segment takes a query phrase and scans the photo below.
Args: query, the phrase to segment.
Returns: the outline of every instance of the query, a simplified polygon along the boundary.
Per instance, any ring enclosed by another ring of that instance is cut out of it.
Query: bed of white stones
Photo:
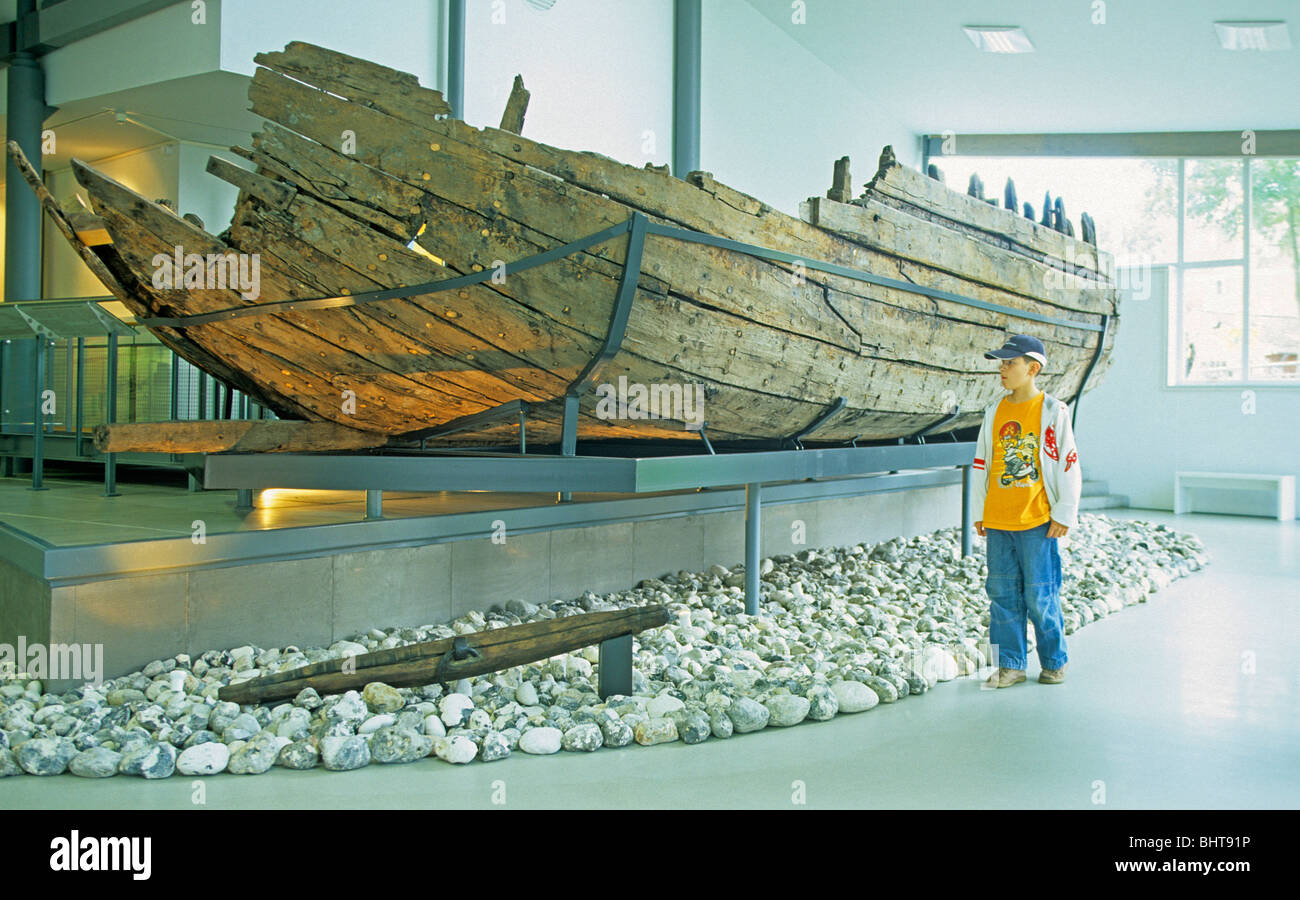
[[[0,685],[0,775],[71,773],[82,777],[260,774],[273,768],[344,770],[432,758],[454,764],[503,759],[514,752],[545,754],[680,741],[690,744],[867,711],[961,676],[983,677],[988,658],[983,540],[971,557],[960,558],[957,528],[905,540],[813,550],[762,560],[763,609],[755,618],[743,613],[743,570],[720,567],[644,581],[632,590],[538,607],[518,600],[441,625],[380,629],[322,648],[237,648],[153,661],[140,672],[61,694],[43,693],[41,682],[12,677]],[[595,691],[597,648],[458,682],[407,690],[371,682],[363,691],[320,697],[311,688],[278,706],[241,706],[215,699],[222,685],[320,660],[553,617],[653,603],[668,604],[671,623],[641,634],[634,646],[634,694],[601,700]],[[1199,538],[1148,522],[1084,515],[1061,548],[1064,574],[1062,601],[1067,633],[1130,605],[1208,562]]]

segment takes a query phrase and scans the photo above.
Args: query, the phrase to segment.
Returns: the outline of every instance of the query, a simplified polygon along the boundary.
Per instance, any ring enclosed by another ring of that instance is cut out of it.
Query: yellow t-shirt
[[[1036,397],[1021,403],[1012,403],[1007,397],[1002,400],[995,414],[989,465],[989,485],[984,510],[983,527],[1014,531],[1026,530],[1040,526],[1050,520],[1050,507],[1043,481],[1038,451],[1042,437],[1040,433],[1044,392],[1040,391]]]

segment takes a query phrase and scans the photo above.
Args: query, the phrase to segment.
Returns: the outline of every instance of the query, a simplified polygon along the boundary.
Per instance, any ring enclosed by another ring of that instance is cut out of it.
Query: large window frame
[[[1094,157],[1161,158],[1177,160],[1177,259],[1170,263],[1170,293],[1164,305],[1163,367],[1162,386],[1167,389],[1205,389],[1238,390],[1251,387],[1279,387],[1300,388],[1300,380],[1250,378],[1251,273],[1253,217],[1252,160],[1279,158],[1300,160],[1300,130],[1253,132],[1254,142],[1268,152],[1243,153],[1243,141],[1248,134],[1229,132],[1086,134],[923,135],[921,139],[922,169],[946,157]],[[1241,345],[1238,378],[1216,380],[1187,380],[1183,366],[1185,274],[1189,269],[1239,266],[1242,274]],[[1243,195],[1243,230],[1241,258],[1187,261],[1185,255],[1187,161],[1234,158],[1240,160]]]

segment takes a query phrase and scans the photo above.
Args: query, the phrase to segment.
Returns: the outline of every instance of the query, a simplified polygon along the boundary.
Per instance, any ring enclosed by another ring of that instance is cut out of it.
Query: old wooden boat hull
[[[1105,376],[1118,315],[1108,256],[1089,245],[963,195],[894,162],[888,149],[864,196],[845,203],[814,197],[795,219],[697,172],[679,180],[662,168],[637,169],[597,154],[558,149],[501,129],[477,129],[451,117],[440,93],[419,87],[412,76],[306,44],[291,44],[282,52],[260,54],[249,100],[267,124],[243,153],[257,168],[252,172],[215,161],[210,170],[241,188],[230,229],[216,236],[77,161],[74,168],[113,243],[93,248],[105,284],[180,355],[287,418],[326,422],[385,436],[409,435],[521,400],[527,403],[529,441],[559,441],[565,394],[584,375],[576,428],[578,439],[696,439],[685,418],[613,418],[595,386],[663,386],[688,392],[700,384],[708,436],[717,441],[773,440],[808,431],[807,440],[883,439],[978,425],[981,408],[1003,392],[984,353],[1010,333],[1031,332],[1044,340],[1050,361],[1039,386],[1070,401]],[[218,283],[173,290],[156,286],[157,260],[179,251],[209,258],[258,254],[260,278],[258,297]],[[475,273],[501,276],[436,293],[359,303],[348,298]],[[518,424],[513,417],[444,439],[454,443],[512,441]],[[515,264],[606,231],[613,236],[530,269]],[[638,216],[651,227],[637,249],[632,223]],[[307,300],[338,297],[336,305],[310,309]],[[302,307],[259,307],[274,301],[301,301]]]

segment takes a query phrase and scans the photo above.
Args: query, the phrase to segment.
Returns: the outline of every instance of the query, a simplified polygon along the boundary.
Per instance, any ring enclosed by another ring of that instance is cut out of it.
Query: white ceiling
[[[854,84],[884,113],[916,133],[1008,133],[1131,132],[1288,129],[1300,127],[1300,0],[1110,0],[1104,4],[1106,24],[1093,25],[1094,0],[806,0],[807,24],[791,24],[791,0],[748,0],[760,13]],[[1229,52],[1219,48],[1214,20],[1287,20],[1294,49],[1276,52]],[[962,25],[1018,25],[1024,28],[1037,51],[1021,55],[979,53],[962,31]],[[871,117],[872,108],[848,108],[841,114]]]

